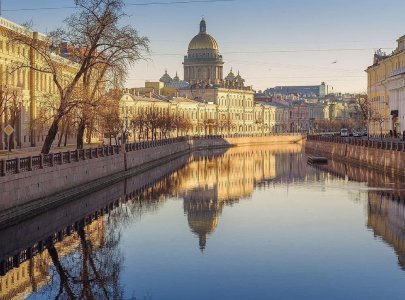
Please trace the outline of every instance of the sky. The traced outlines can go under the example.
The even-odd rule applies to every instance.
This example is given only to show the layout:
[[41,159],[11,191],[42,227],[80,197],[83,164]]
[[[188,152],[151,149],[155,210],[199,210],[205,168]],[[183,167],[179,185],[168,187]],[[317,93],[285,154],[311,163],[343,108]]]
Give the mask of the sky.
[[[163,75],[166,68],[172,77],[178,72],[179,77],[184,77],[182,64],[190,40],[198,33],[200,21],[203,15],[207,23],[207,32],[216,39],[225,62],[224,74],[228,73],[232,67],[235,72],[239,70],[248,85],[253,85],[254,90],[263,90],[267,88],[282,85],[317,85],[324,81],[336,92],[365,92],[367,88],[367,77],[364,70],[372,63],[374,51],[380,48],[389,53],[395,49],[397,39],[405,33],[405,1],[401,0],[378,1],[372,0],[236,0],[206,3],[200,2],[172,4],[176,0],[125,0],[127,17],[122,20],[122,24],[130,24],[138,30],[139,34],[150,38],[151,53],[146,60],[138,62],[130,71],[126,87],[143,87],[145,80],[156,81]],[[63,21],[74,9],[43,10],[38,8],[48,8],[73,6],[74,0],[0,0],[2,4],[2,16],[17,23],[32,21],[34,30],[46,33],[64,25]],[[129,5],[139,3],[156,3],[152,5]],[[37,10],[21,10],[33,7]],[[155,4],[173,2],[169,5]]]

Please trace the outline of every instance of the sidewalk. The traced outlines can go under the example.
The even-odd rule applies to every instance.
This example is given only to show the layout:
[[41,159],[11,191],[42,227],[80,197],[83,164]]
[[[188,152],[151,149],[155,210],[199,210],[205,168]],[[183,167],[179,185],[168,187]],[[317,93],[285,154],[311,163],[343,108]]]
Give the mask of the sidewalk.
[[[11,159],[19,157],[19,158],[39,155],[41,151],[41,147],[27,147],[29,148],[16,149],[12,149],[11,153],[7,150],[0,150],[0,160],[5,159]],[[63,147],[52,147],[50,153],[56,153],[76,150],[76,145],[74,144],[70,144],[72,145],[67,145],[66,147],[62,146]],[[102,144],[98,144],[92,143],[94,144],[85,144],[84,147],[85,149],[90,148],[94,148],[101,145]]]

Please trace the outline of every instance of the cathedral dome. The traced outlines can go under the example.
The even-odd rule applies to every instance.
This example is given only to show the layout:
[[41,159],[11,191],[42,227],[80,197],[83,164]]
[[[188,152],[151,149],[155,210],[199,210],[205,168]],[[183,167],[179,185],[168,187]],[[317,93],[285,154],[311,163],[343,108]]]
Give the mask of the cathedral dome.
[[204,19],[200,22],[200,30],[199,34],[194,37],[189,44],[188,50],[218,50],[218,45],[215,39],[210,35],[206,32],[206,23]]
[[159,81],[165,83],[169,83],[173,80],[172,79],[168,73],[167,74],[167,70],[166,70],[164,75],[161,77]]

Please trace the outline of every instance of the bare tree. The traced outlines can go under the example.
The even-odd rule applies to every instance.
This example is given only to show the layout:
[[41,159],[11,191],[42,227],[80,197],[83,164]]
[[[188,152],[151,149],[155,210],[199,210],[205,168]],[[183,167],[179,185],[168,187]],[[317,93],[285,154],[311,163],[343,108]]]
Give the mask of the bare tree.
[[360,112],[361,117],[367,129],[367,135],[369,136],[370,127],[370,123],[372,120],[374,113],[371,102],[369,101],[368,96],[367,94],[360,94],[359,96],[358,94],[356,101],[358,105]]
[[205,135],[212,134],[212,133],[217,131],[218,127],[218,121],[214,119],[203,118],[203,124]]
[[[227,132],[229,135],[233,129],[234,131],[235,125],[235,124],[231,118],[230,119],[229,115],[222,115],[218,122],[218,128],[222,133]],[[262,128],[263,130],[264,123],[263,125],[263,120],[261,117],[257,122]]]
[[4,124],[6,120],[6,116],[5,116],[8,104],[13,96],[13,92],[12,94],[7,86],[0,86],[0,138],[0,149],[4,148],[3,147],[3,132]]
[[[84,107],[91,103],[93,89],[87,86],[92,80],[94,68],[98,69],[102,66],[114,66],[114,73],[118,73],[124,79],[128,67],[141,58],[143,51],[148,51],[149,42],[147,38],[139,36],[136,30],[129,26],[119,27],[119,22],[125,14],[123,12],[124,0],[75,0],[77,11],[65,20],[65,27],[57,29],[49,34],[49,39],[42,40],[34,39],[28,35],[17,33],[9,33],[10,40],[17,44],[25,45],[32,49],[42,64],[33,64],[29,61],[15,65],[14,70],[22,68],[30,68],[38,72],[50,75],[58,93],[59,103],[55,113],[45,141],[42,148],[42,153],[48,153],[57,134],[59,125],[63,117],[80,104]],[[72,63],[67,68],[66,63],[54,54],[59,52],[61,43],[66,43],[68,47],[67,56]],[[84,97],[79,90],[85,91]]]
[[117,137],[122,133],[123,127],[123,123],[120,117],[119,112],[119,105],[115,100],[106,101],[106,105],[104,105],[104,110],[100,112],[100,121],[101,129],[103,132],[105,137],[109,138],[110,146],[112,142],[113,137],[116,145],[118,143]]
[[174,116],[173,114],[173,128],[177,129],[176,130],[176,135],[178,136],[183,135],[188,133],[188,132],[192,127],[193,126],[191,120],[188,118],[179,114],[175,114]]
[[[159,129],[161,120],[161,115],[162,115],[158,108],[152,105],[152,106],[148,108],[145,115],[147,128],[150,130],[151,134],[152,140],[155,140],[157,137],[157,130]],[[148,135],[147,133],[147,137],[148,139]]]
[[136,138],[136,132],[138,132],[138,140],[140,141],[142,137],[143,139],[145,129],[147,125],[145,124],[147,123],[145,114],[144,114],[142,110],[140,113],[133,115],[131,120],[130,123],[133,130],[134,138],[135,140]]
[[[0,89],[0,131],[1,137],[3,134],[3,127],[4,127],[3,123],[10,125],[14,128],[16,128],[16,124],[19,118],[21,118],[22,104],[22,92],[20,88],[16,88],[7,86],[2,86]],[[15,148],[15,133],[12,133],[9,138],[9,149]],[[1,140],[0,147],[2,144]]]
[[373,111],[372,115],[371,116],[371,121],[376,123],[379,125],[380,133],[380,137],[382,140],[383,136],[383,125],[388,119],[388,117],[382,113],[378,111]]
[[166,138],[168,137],[168,133],[169,135],[174,129],[175,131],[175,126],[174,115],[168,112],[160,117],[159,128],[160,126],[160,132],[161,132],[163,137]]

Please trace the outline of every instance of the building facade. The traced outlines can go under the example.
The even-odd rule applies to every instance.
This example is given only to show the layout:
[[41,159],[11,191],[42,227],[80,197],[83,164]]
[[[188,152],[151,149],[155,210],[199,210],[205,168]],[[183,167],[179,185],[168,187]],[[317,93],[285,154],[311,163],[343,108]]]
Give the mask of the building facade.
[[368,98],[373,116],[370,125],[370,134],[379,134],[381,129],[384,135],[390,131],[401,132],[405,131],[405,35],[397,40],[397,47],[392,53],[388,55],[380,51],[376,52],[373,65],[367,68],[368,82]]
[[[214,38],[206,32],[206,22],[203,18],[200,23],[199,33],[189,42],[188,53],[184,60],[184,81],[177,76],[172,78],[166,70],[158,82],[147,82],[144,88],[128,89],[122,94],[120,111],[121,117],[127,120],[136,116],[158,108],[161,114],[168,114],[174,119],[180,116],[192,124],[187,130],[179,133],[191,135],[222,134],[249,133],[263,134],[288,131],[288,108],[255,101],[253,87],[245,85],[245,81],[239,71],[235,74],[231,68],[227,76],[223,77],[223,58],[220,54],[218,44]],[[137,138],[138,134],[134,132],[132,137]],[[171,134],[180,134],[175,131]]]
[[323,81],[320,85],[308,86],[275,86],[277,87],[267,89],[264,93],[268,95],[275,96],[280,96],[299,95],[307,97],[314,97],[319,98],[317,97],[323,98],[331,92],[334,89],[325,84]]
[[[18,65],[36,66],[39,70],[44,63],[39,54],[27,46],[10,42],[10,35],[21,34],[39,42],[37,43],[47,43],[49,39],[46,35],[36,32],[31,31],[26,28],[6,19],[0,17],[0,138],[0,149],[6,149],[10,141],[12,148],[21,148],[26,147],[41,146],[46,136],[46,124],[37,120],[41,115],[54,113],[50,107],[54,108],[59,98],[57,88],[53,81],[50,73],[38,71],[28,67],[20,68],[15,68]],[[76,72],[76,65],[71,61],[56,53],[51,58],[60,63],[63,75],[67,77]],[[15,129],[10,140],[3,131],[4,127],[10,125]],[[75,137],[72,133],[69,137],[73,141]]]

